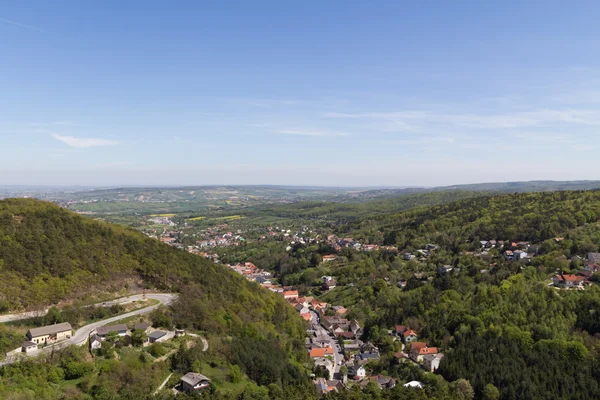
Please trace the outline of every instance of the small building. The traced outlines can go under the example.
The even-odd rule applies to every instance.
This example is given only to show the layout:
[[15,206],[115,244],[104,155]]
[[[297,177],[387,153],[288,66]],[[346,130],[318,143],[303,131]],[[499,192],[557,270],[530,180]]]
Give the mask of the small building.
[[567,288],[577,288],[582,286],[585,279],[583,276],[574,275],[570,274],[559,274],[553,277],[553,282],[554,286],[558,287]]
[[298,297],[298,291],[296,290],[285,290],[283,293],[283,297],[288,300],[293,299],[297,299]]
[[381,389],[387,388],[388,389],[393,389],[396,385],[396,380],[393,378],[382,375],[376,375],[378,376],[373,376],[369,378],[371,382],[372,381],[376,382]]
[[413,342],[413,347],[411,345],[410,357],[413,361],[421,363],[422,361],[423,363],[423,357],[427,355],[435,354],[439,353],[436,347],[426,347],[428,346],[423,347],[419,346],[415,348],[414,343],[418,343],[417,342]]
[[167,332],[163,331],[152,331],[148,336],[150,343],[162,342],[168,339]]
[[407,330],[403,333],[402,338],[405,343],[409,343],[417,340],[418,338],[418,336],[415,331],[408,329],[410,330]]
[[98,349],[101,348],[102,340],[97,334],[94,334],[90,336],[89,343],[90,350]]
[[360,324],[355,320],[353,320],[350,324],[350,331],[352,332],[356,335],[358,335],[358,334],[361,330]]
[[210,379],[205,376],[204,375],[192,372],[189,372],[181,378],[180,383],[182,390],[189,393],[208,389],[210,386]]
[[444,355],[441,353],[437,353],[439,354],[430,354],[423,356],[423,368],[430,372],[433,372],[439,368],[440,364],[441,361]]
[[117,333],[118,336],[125,336],[127,333],[128,329],[126,325],[124,324],[119,324],[117,325],[108,325],[100,327],[96,329],[96,333],[99,337],[103,338],[107,336],[109,333],[113,332]]
[[28,339],[32,342],[37,344],[52,343],[59,341],[70,339],[72,334],[72,327],[68,322],[36,328],[33,328],[28,331],[26,335]]
[[175,335],[176,339],[178,337],[185,336],[185,330],[181,329],[177,329],[176,331],[175,329]]
[[38,345],[35,343],[30,341],[26,341],[22,343],[21,348],[22,348],[22,352],[27,354],[38,350]]
[[348,367],[348,377],[353,379],[356,380],[360,380],[365,378],[366,376],[366,369],[362,366],[354,365],[352,365]]
[[364,353],[360,353],[357,357],[357,360],[360,365],[363,365],[369,362],[377,360],[380,358],[380,354],[377,352],[362,352]]
[[403,385],[404,387],[409,388],[423,389],[423,385],[422,382],[418,381],[412,381]]
[[332,254],[328,255],[324,255],[322,258],[322,261],[325,262],[333,261],[336,260],[337,256]]

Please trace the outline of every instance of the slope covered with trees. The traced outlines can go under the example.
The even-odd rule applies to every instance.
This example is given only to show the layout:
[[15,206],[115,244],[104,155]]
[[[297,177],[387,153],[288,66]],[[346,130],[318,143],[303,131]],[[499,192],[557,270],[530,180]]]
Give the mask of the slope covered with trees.
[[[306,358],[302,340],[306,325],[281,297],[263,289],[224,267],[183,251],[172,248],[132,230],[87,219],[49,203],[26,199],[0,200],[0,290],[3,311],[51,304],[62,300],[75,298],[83,293],[112,286],[118,290],[126,278],[135,278],[148,287],[180,293],[179,299],[172,307],[152,314],[156,326],[176,326],[203,332],[214,339],[215,346],[211,351],[213,363],[238,364],[242,372],[261,385],[277,384],[283,387],[300,387],[308,384],[308,379],[302,368]],[[207,356],[191,349],[180,350],[178,362],[173,365],[174,371],[187,372]],[[21,367],[7,367],[1,374],[0,397],[19,387],[22,374],[10,375]],[[119,385],[113,385],[109,379],[97,383],[101,388],[93,389],[115,394]],[[131,385],[136,385],[136,377],[130,375]],[[37,384],[36,389],[51,390]],[[34,398],[54,398],[40,396]]]

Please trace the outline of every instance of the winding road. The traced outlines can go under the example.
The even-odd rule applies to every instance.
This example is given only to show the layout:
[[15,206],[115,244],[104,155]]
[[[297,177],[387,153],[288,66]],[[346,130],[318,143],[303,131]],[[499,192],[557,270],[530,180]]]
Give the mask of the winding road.
[[[100,327],[113,322],[136,315],[146,314],[163,305],[170,305],[177,299],[177,295],[168,293],[149,293],[144,296],[148,299],[158,300],[159,304],[154,305],[89,324],[79,328],[71,338],[67,341],[55,344],[54,346],[47,346],[33,355],[37,356],[51,352],[53,347],[55,349],[60,349],[70,345],[76,345],[81,346],[86,343],[91,332]],[[115,304],[122,304],[142,300],[144,295],[140,294],[127,297],[111,301],[97,304],[107,306]],[[31,318],[31,313],[23,313],[19,314],[14,314],[4,315],[4,320],[0,320],[0,322],[15,321],[15,320]],[[11,364],[20,360],[20,357],[14,357],[0,362],[0,366]]]

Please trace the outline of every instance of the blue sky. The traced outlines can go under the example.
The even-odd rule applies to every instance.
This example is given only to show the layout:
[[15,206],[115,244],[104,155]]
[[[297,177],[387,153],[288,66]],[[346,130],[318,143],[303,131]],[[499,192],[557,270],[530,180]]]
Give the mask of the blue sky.
[[505,1],[501,2],[395,1],[239,1],[203,2],[113,1],[56,1],[3,2],[0,14],[0,184],[160,185],[197,184],[269,184],[369,186],[444,185],[490,181],[600,179],[597,156],[600,146],[600,28],[597,22],[600,5],[597,1]]

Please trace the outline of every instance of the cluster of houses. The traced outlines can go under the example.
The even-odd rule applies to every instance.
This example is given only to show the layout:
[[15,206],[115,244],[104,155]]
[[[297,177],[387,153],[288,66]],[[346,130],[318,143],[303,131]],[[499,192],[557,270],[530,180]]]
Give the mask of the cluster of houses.
[[426,370],[430,372],[437,370],[444,355],[438,351],[437,347],[429,347],[427,343],[418,341],[418,334],[408,326],[401,325],[397,325],[394,331],[391,332],[395,337],[403,342],[405,346],[411,349],[407,352],[400,352],[395,354],[395,356],[398,360],[409,359],[420,365]]
[[170,226],[172,227],[177,225],[176,223],[172,221],[169,217],[161,216],[155,216],[157,217],[150,218],[149,217],[148,222],[158,225],[163,225]]
[[600,253],[588,253],[587,259],[585,260],[584,267],[575,274],[565,274],[561,272],[554,276],[552,280],[553,285],[558,288],[569,289],[583,289],[587,285],[592,285],[591,279],[593,274],[600,271]]
[[207,239],[203,240],[196,241],[196,249],[202,249],[218,247],[222,247],[239,246],[241,242],[246,240],[241,234],[241,230],[234,234],[230,231],[222,234],[215,232],[210,231],[205,235]]
[[184,335],[184,331],[180,330],[172,331],[153,330],[149,324],[143,323],[139,323],[134,326],[133,330],[130,331],[126,324],[107,325],[99,327],[90,333],[89,342],[89,347],[91,351],[102,347],[102,344],[109,336],[114,335],[121,337],[129,336],[134,332],[143,332],[147,334],[146,338],[143,345],[149,345],[155,343],[166,341],[175,337]]
[[427,244],[424,249],[420,249],[416,250],[415,254],[408,252],[404,252],[402,255],[403,260],[408,261],[416,259],[420,261],[426,261],[431,255],[434,251],[439,249],[439,246],[434,244]]
[[364,251],[366,252],[382,250],[395,252],[398,253],[398,248],[394,246],[383,246],[371,244],[363,244],[356,240],[352,238],[348,237],[344,238],[340,238],[332,234],[327,236],[326,243],[330,245],[335,251],[340,251],[344,248],[351,248],[357,251]]

